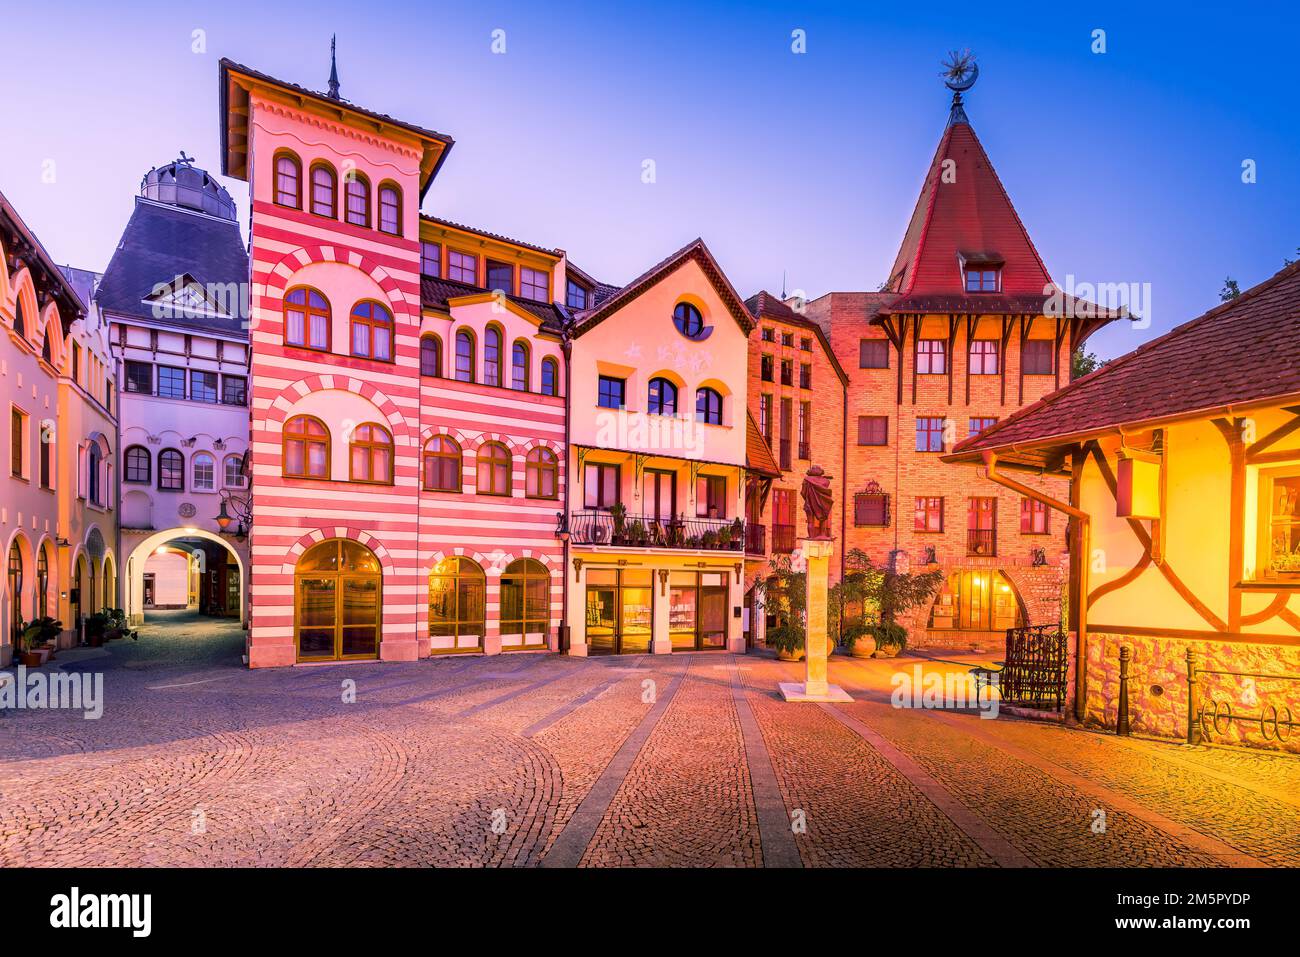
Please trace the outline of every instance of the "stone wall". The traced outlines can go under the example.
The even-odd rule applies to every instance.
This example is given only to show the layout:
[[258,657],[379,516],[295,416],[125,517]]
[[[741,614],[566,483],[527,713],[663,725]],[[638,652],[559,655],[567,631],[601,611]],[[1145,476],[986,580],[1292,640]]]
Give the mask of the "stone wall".
[[[1119,650],[1126,645],[1131,649],[1129,704],[1131,728],[1134,733],[1186,740],[1188,685],[1186,654],[1189,646],[1199,654],[1198,670],[1300,675],[1300,647],[1210,640],[1090,633],[1087,648],[1086,724],[1114,731],[1119,699]],[[1241,745],[1300,753],[1300,733],[1292,733],[1288,742],[1264,739],[1258,718],[1263,710],[1271,716],[1274,706],[1281,720],[1286,720],[1288,707],[1295,720],[1300,718],[1300,681],[1254,679],[1224,675],[1200,675],[1201,701],[1208,708],[1215,702],[1230,705],[1233,715],[1246,715],[1254,720],[1220,722],[1222,733],[1211,731],[1206,743]]]

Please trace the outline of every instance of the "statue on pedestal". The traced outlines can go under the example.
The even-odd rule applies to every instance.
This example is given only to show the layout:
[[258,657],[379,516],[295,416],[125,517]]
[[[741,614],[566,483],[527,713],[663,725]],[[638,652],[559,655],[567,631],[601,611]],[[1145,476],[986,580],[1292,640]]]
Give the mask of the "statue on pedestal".
[[830,517],[833,505],[833,493],[830,479],[819,465],[812,465],[804,477],[801,488],[801,495],[810,537],[817,539],[831,539]]

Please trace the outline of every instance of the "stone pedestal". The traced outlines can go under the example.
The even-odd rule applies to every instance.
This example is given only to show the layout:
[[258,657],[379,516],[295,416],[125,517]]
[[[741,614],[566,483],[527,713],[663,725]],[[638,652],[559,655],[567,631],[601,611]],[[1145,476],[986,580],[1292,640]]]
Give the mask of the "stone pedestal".
[[841,702],[852,701],[851,697],[839,687],[828,683],[827,675],[829,647],[827,632],[828,580],[829,560],[833,551],[833,542],[828,539],[801,539],[799,545],[806,559],[806,580],[807,584],[805,642],[806,677],[804,683],[786,682],[780,683],[780,690],[786,701],[818,701]]

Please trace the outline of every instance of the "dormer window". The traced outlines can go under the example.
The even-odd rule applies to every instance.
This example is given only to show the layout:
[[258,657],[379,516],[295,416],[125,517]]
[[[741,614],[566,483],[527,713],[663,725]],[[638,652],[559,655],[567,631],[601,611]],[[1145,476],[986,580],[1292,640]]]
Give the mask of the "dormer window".
[[966,268],[965,273],[965,288],[968,293],[991,292],[998,292],[1000,288],[1000,268],[981,267],[979,268]]

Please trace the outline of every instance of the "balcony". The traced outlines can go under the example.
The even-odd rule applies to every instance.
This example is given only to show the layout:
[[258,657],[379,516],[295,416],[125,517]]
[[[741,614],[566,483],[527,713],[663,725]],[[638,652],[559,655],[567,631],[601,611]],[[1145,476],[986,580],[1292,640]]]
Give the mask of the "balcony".
[[772,553],[777,554],[788,554],[794,551],[796,540],[796,529],[794,525],[774,525],[772,531]]
[[766,526],[749,521],[746,525],[746,553],[760,556],[766,554]]
[[967,536],[967,556],[996,557],[996,529],[968,529]]
[[693,550],[741,551],[746,541],[746,526],[740,519],[678,518],[665,520],[656,516],[626,515],[619,524],[608,510],[593,509],[572,512],[569,529],[571,542],[578,545],[598,545]]

